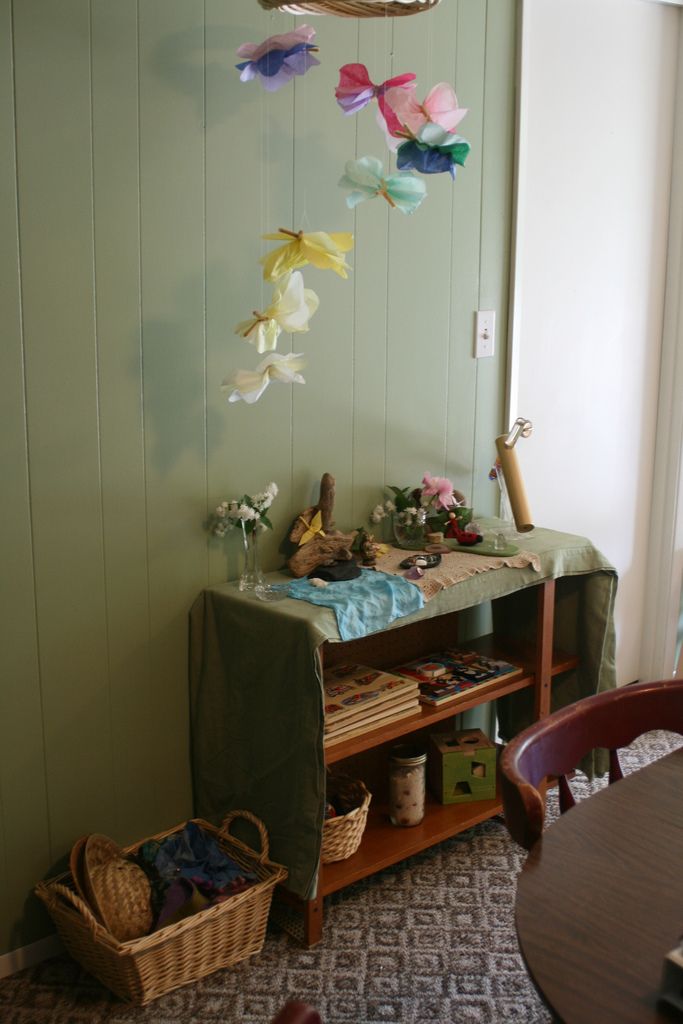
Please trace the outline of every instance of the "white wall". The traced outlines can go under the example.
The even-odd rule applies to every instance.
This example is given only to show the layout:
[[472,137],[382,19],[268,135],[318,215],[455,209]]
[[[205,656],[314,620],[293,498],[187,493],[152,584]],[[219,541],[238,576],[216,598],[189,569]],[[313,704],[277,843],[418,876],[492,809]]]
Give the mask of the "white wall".
[[681,14],[675,7],[630,0],[524,0],[522,22],[518,200],[510,419],[521,413],[534,422],[534,434],[519,450],[535,521],[545,526],[586,535],[610,558],[621,576],[617,604],[618,676],[620,683],[638,678],[644,601],[664,293],[678,28]]
[[676,107],[667,276],[654,476],[652,524],[648,565],[649,574],[644,623],[641,669],[641,677],[652,679],[675,675],[678,658],[679,631],[683,628],[681,597],[683,586],[683,404],[680,399],[683,394],[683,31],[679,36],[678,81]]

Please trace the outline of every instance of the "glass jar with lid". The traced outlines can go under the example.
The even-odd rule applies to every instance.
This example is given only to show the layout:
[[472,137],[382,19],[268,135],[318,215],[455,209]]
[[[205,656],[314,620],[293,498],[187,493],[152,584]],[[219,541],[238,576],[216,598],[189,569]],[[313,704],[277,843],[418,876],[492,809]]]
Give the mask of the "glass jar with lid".
[[425,775],[427,754],[423,748],[417,744],[405,743],[392,747],[389,753],[389,811],[392,824],[403,827],[418,825],[424,819],[425,799]]

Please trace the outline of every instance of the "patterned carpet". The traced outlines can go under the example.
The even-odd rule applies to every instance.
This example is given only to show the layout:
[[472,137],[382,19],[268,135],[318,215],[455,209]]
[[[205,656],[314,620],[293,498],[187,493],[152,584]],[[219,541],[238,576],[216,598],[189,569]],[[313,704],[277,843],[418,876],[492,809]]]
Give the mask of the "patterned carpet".
[[[494,819],[327,899],[323,943],[307,951],[271,924],[261,955],[169,994],[146,1008],[132,1008],[118,1001],[66,956],[54,959],[0,982],[0,1020],[5,1024],[222,1024],[267,1024],[287,998],[296,997],[316,1005],[327,1024],[487,1024],[547,1022],[551,1019],[528,979],[517,948],[514,925],[515,880],[525,856],[509,838],[501,820]],[[640,739],[621,759],[625,772],[634,770],[681,745],[681,737],[659,732]],[[591,784],[582,775],[573,783],[576,794],[583,796],[604,784],[604,779]],[[551,796],[548,814],[558,813]]]

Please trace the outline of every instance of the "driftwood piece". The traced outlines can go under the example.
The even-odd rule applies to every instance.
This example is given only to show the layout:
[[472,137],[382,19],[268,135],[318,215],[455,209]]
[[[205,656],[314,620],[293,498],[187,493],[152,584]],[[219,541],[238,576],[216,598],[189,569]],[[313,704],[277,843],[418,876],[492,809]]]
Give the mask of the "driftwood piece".
[[354,557],[351,548],[357,532],[345,533],[334,530],[333,510],[335,497],[335,479],[330,473],[324,473],[321,479],[319,500],[317,505],[308,508],[297,516],[290,531],[289,540],[297,545],[308,529],[316,514],[320,512],[320,529],[323,533],[318,533],[296,549],[287,562],[288,567],[295,577],[301,578],[320,565],[343,560],[350,560]]
[[288,561],[288,567],[294,576],[298,578],[305,576],[319,565],[334,561],[345,561],[353,559],[352,546],[356,535],[356,531],[349,533],[334,533],[324,537],[316,536],[298,548]]
[[322,528],[325,533],[331,531],[334,527],[334,521],[332,517],[335,497],[335,479],[330,473],[324,473],[321,479],[320,492],[318,507],[321,513],[322,521]]

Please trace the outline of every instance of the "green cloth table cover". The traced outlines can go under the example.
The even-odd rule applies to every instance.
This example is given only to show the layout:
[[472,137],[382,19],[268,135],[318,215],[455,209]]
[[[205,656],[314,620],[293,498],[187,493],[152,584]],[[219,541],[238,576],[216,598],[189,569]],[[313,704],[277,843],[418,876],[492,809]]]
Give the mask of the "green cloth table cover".
[[[340,640],[333,611],[289,598],[270,604],[239,590],[235,581],[206,588],[195,601],[190,613],[190,681],[193,782],[196,815],[218,823],[230,809],[250,809],[268,828],[271,857],[289,868],[288,888],[303,899],[315,896],[323,820],[325,778],[320,645]],[[554,644],[580,657],[580,668],[557,679],[553,686],[553,708],[615,686],[615,643],[613,613],[617,579],[614,568],[588,539],[539,528],[519,541],[520,547],[539,554],[541,570],[504,568],[481,573],[438,593],[420,611],[391,623],[389,629],[493,601],[494,632],[500,625],[508,636],[533,636],[536,620],[535,586],[546,580],[557,579]],[[500,734],[507,740],[532,720],[533,694],[528,689],[497,701]],[[282,572],[267,575],[270,584],[292,579]],[[604,771],[601,761],[586,767]]]

